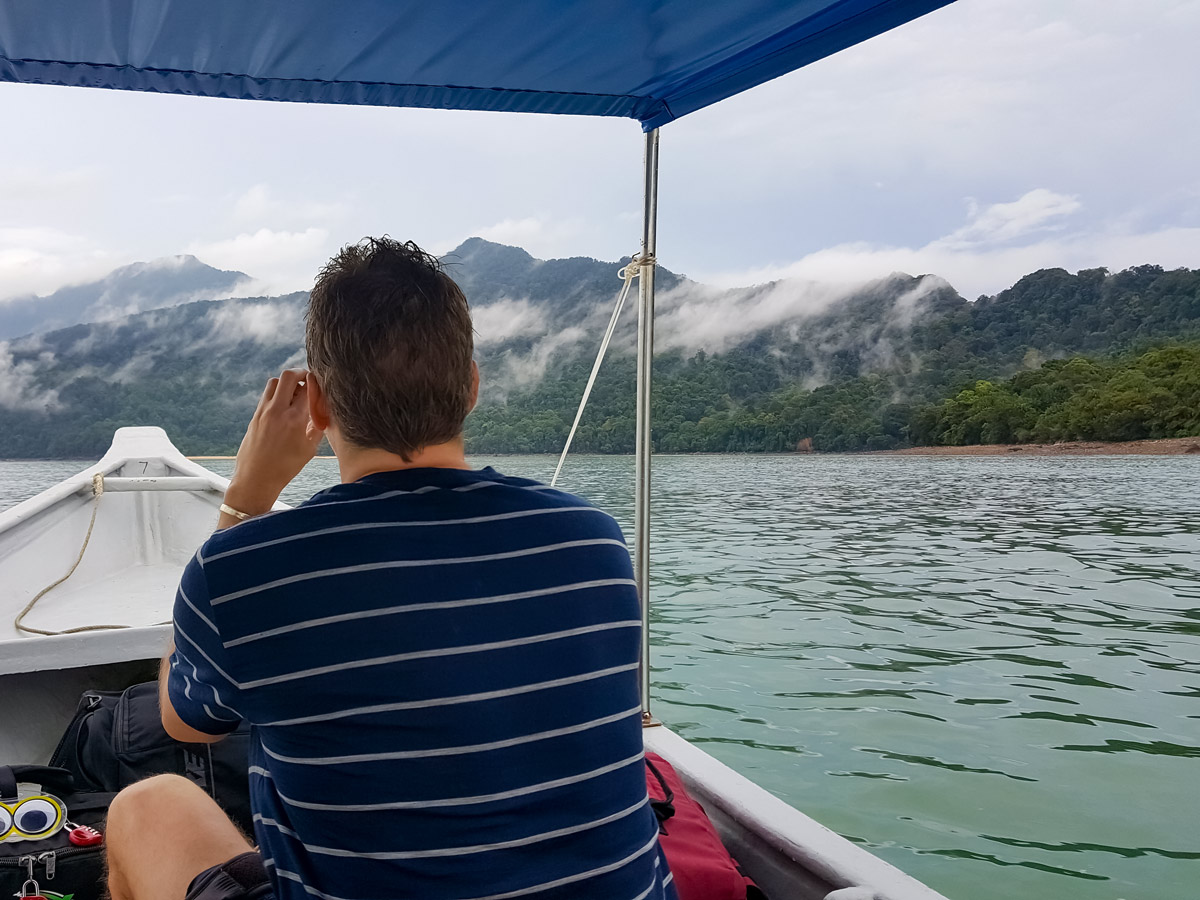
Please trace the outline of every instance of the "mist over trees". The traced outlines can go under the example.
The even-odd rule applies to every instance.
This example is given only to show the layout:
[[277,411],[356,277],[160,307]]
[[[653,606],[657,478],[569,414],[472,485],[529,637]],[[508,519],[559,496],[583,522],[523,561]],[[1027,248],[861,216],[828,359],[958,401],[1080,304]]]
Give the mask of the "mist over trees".
[[[1200,270],[1165,271],[1158,266],[1141,266],[1121,272],[1044,270],[1031,274],[1003,293],[968,304],[952,292],[935,291],[909,326],[885,332],[893,308],[883,294],[856,295],[801,323],[802,333],[781,341],[781,325],[725,353],[660,353],[655,361],[654,442],[660,452],[790,451],[803,444],[817,451],[879,450],[910,446],[1072,440],[1127,440],[1200,434]],[[587,377],[588,361],[578,360],[533,389],[508,394],[505,404],[485,405],[468,420],[467,435],[472,448],[496,452],[553,452],[561,448]],[[634,436],[633,361],[626,357],[611,360],[601,374],[573,445],[581,452],[632,452]],[[830,333],[851,336],[828,353]]]
[[[1120,272],[1041,270],[1000,293],[968,303],[939,277],[895,275],[865,284],[841,287],[785,282],[723,292],[662,269],[653,407],[655,448],[661,452],[790,451],[801,445],[819,451],[886,449],[908,445],[1164,437],[1200,434],[1200,271],[1141,266]],[[0,457],[97,457],[120,425],[161,424],[181,449],[192,454],[234,453],[264,379],[284,366],[302,365],[303,293],[283,297],[194,302],[0,342]],[[540,261],[521,250],[472,238],[446,258],[472,303],[484,389],[479,406],[467,421],[468,452],[558,452],[567,435],[619,282],[615,265],[584,258]],[[579,452],[632,452],[634,436],[634,314],[627,308],[575,440]]]

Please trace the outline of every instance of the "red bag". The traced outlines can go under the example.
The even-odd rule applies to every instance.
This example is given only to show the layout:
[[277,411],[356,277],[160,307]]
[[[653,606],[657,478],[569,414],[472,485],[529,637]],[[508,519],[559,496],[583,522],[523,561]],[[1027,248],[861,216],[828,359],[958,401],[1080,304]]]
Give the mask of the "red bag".
[[750,878],[743,874],[722,843],[712,823],[703,809],[687,792],[680,778],[671,765],[656,753],[646,752],[647,786],[654,810],[660,822],[660,842],[672,873],[680,900],[765,900],[765,896]]

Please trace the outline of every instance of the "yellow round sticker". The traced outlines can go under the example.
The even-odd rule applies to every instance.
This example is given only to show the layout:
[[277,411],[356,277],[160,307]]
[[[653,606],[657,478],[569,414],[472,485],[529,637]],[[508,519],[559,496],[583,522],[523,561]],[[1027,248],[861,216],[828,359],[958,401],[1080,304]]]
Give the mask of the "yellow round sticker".
[[43,839],[53,834],[62,827],[67,815],[66,807],[60,799],[48,794],[30,794],[11,802],[0,801],[0,843]]

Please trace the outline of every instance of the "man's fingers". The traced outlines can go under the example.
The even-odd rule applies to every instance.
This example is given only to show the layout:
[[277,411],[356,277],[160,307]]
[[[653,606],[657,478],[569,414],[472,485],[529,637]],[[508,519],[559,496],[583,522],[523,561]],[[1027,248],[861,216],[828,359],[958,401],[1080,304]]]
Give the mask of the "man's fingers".
[[287,369],[282,371],[277,380],[278,386],[275,395],[279,403],[290,405],[295,401],[300,384],[304,381],[307,374],[305,369]]
[[273,377],[268,380],[252,417],[252,422],[258,420],[261,416],[264,409],[274,396],[277,390],[279,382],[278,378]]

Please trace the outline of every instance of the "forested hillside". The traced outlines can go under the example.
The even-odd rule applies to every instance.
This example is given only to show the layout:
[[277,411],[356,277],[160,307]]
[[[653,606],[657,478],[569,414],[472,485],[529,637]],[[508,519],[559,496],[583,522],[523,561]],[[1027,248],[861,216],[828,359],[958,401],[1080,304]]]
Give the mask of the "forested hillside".
[[[719,291],[660,268],[654,407],[656,448],[672,452],[884,449],[908,444],[1169,436],[1198,432],[1196,385],[1200,370],[1200,332],[1200,271],[1143,266],[1121,272],[1042,270],[993,297],[967,302],[939,277],[899,275],[851,287],[785,282]],[[282,297],[196,302],[0,342],[0,457],[94,457],[106,448],[114,428],[130,424],[161,424],[186,453],[233,452],[264,379],[285,365],[302,365],[303,293]],[[617,264],[583,258],[541,261],[522,251],[473,238],[445,258],[472,303],[484,389],[480,405],[467,422],[467,438],[473,452],[552,452],[561,449],[619,284]],[[634,438],[634,311],[628,308],[576,439],[579,451],[629,452]]]
[[[908,445],[1080,439],[1117,440],[1198,434],[1200,363],[1195,344],[1140,356],[1144,351],[1180,341],[1200,340],[1200,270],[1165,271],[1154,265],[1119,272],[1046,270],[1031,274],[1000,294],[969,303],[942,293],[904,331],[882,336],[876,331],[888,313],[859,296],[802,323],[807,334],[786,341],[777,329],[762,332],[740,347],[723,353],[662,353],[656,359],[654,411],[656,448],[662,451],[784,451],[803,444],[819,451],[887,449]],[[565,366],[557,379],[508,396],[506,404],[483,407],[474,414],[467,430],[476,445],[507,452],[551,451],[560,445],[586,378],[586,360]],[[611,362],[599,381],[575,443],[580,450],[626,453],[633,448],[633,363],[626,358]],[[965,389],[990,391],[983,379],[1000,380],[1017,376],[985,401],[962,393]],[[822,336],[833,332],[855,336],[828,354]],[[1000,405],[1001,395],[1025,396],[1019,414]]]

